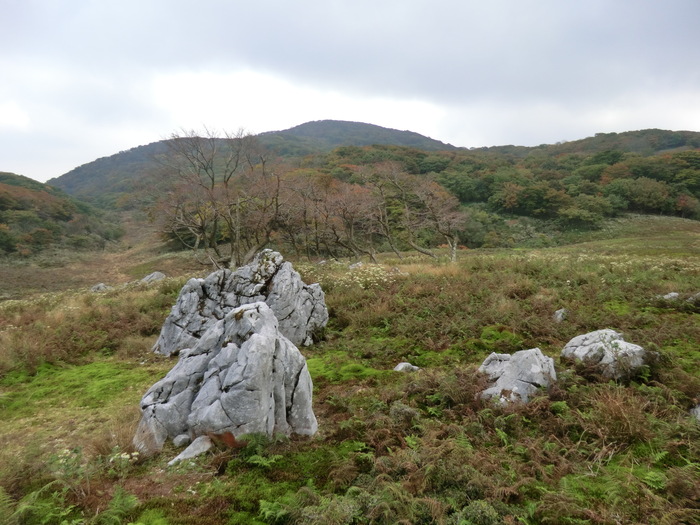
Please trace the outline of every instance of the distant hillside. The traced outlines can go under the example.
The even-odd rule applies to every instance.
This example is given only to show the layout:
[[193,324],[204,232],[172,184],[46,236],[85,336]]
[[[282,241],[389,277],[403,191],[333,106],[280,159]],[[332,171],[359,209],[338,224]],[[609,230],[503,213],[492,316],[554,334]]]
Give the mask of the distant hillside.
[[[278,155],[285,157],[294,157],[327,152],[339,146],[385,145],[408,146],[428,151],[457,149],[453,146],[409,131],[400,131],[369,124],[328,120],[308,123],[286,130],[261,133],[258,137],[262,144]],[[136,184],[155,167],[154,157],[166,153],[165,140],[137,147],[82,165],[59,177],[49,180],[49,184],[75,196],[105,207],[127,208],[131,207]]]
[[[467,164],[484,163],[480,155],[485,153],[493,159],[488,164],[498,165],[497,157],[507,163],[530,157],[553,158],[571,154],[589,156],[613,151],[647,157],[661,153],[700,149],[700,133],[687,131],[670,131],[654,129],[616,133],[600,133],[592,137],[574,141],[533,147],[515,146],[497,146],[486,148],[460,148],[408,131],[401,131],[363,123],[325,120],[306,123],[286,130],[269,132],[258,135],[260,142],[274,153],[287,158],[323,155],[336,150],[345,157],[344,164],[370,164],[372,159],[404,161],[409,171],[417,173],[439,172],[458,159]],[[107,209],[121,209],[138,208],[145,193],[142,189],[148,184],[147,175],[157,167],[154,158],[168,151],[164,140],[147,145],[139,146],[80,166],[47,183],[75,196]],[[377,151],[382,148],[388,151]]]
[[86,248],[100,246],[105,240],[115,238],[118,234],[117,229],[103,221],[91,207],[77,201],[58,189],[35,181],[26,177],[6,172],[0,172],[0,254],[17,253],[21,255],[31,255],[51,246],[64,245],[74,248]]
[[59,188],[69,194],[101,206],[111,208],[128,208],[138,183],[155,165],[155,157],[168,151],[163,140],[148,145],[140,146],[105,157],[80,166],[57,178],[51,179],[46,184]]
[[286,130],[262,133],[258,136],[262,143],[277,153],[283,156],[294,155],[303,155],[328,152],[339,146],[393,145],[410,147],[428,151],[441,151],[458,149],[454,146],[410,131],[402,131],[365,123],[329,120],[323,120],[305,123]]
[[472,151],[486,151],[492,153],[510,154],[521,157],[525,157],[533,153],[543,153],[549,155],[572,154],[570,153],[593,154],[611,150],[629,153],[635,153],[645,156],[666,152],[700,148],[700,133],[691,131],[675,131],[656,129],[648,129],[618,133],[598,133],[593,137],[553,144],[544,144],[532,147],[510,145],[476,148]]

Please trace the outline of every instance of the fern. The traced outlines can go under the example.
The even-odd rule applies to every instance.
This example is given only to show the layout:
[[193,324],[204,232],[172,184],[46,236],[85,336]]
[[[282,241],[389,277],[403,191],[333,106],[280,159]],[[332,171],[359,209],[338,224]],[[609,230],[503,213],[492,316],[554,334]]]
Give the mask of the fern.
[[169,525],[168,521],[163,515],[161,511],[156,509],[148,509],[141,514],[136,522],[131,522],[127,525]]
[[661,472],[652,470],[644,474],[641,479],[644,484],[653,489],[659,491],[664,490],[666,486],[667,480],[665,475]]
[[13,500],[10,496],[1,485],[0,488],[0,523],[9,525],[13,525],[18,522],[13,515],[15,504]]
[[265,469],[269,468],[278,461],[284,457],[280,455],[264,456],[258,454],[254,454],[246,459],[246,463]]
[[260,500],[259,503],[259,515],[265,522],[272,523],[280,523],[285,522],[289,514],[288,510],[279,502],[272,501]]
[[129,493],[120,487],[117,487],[107,509],[98,516],[97,523],[104,525],[120,525],[124,522],[124,518],[133,512],[139,504],[139,500],[133,495]]

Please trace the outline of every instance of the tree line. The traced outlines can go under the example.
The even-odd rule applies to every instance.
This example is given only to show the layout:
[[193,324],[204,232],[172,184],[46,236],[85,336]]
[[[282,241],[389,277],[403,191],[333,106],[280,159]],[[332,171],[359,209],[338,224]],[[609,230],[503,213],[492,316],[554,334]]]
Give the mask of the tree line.
[[372,261],[379,251],[392,251],[398,255],[413,249],[434,257],[434,247],[445,246],[454,259],[459,245],[508,245],[507,217],[529,217],[555,225],[559,228],[597,229],[605,218],[628,212],[673,214],[700,220],[700,153],[696,149],[649,157],[612,150],[589,154],[543,155],[535,151],[524,158],[478,151],[427,152],[400,146],[339,147],[332,152],[285,162],[267,152],[255,137],[241,132],[221,136],[206,129],[202,132],[188,131],[173,134],[166,143],[168,151],[159,158],[158,188],[164,191],[151,211],[163,234],[194,250],[205,261],[218,266],[237,266],[249,260],[259,249],[274,242],[307,257],[367,256]]
[[160,196],[151,210],[151,216],[164,235],[192,249],[202,260],[218,267],[238,266],[247,262],[261,249],[272,242],[283,243],[299,255],[314,257],[366,256],[374,262],[377,251],[392,250],[400,257],[402,251],[413,249],[435,257],[431,248],[439,244],[447,244],[454,259],[458,247],[460,230],[465,220],[457,198],[435,181],[406,172],[400,162],[388,160],[353,169],[351,180],[342,180],[325,171],[297,165],[293,166],[270,156],[253,136],[241,132],[220,136],[205,129],[203,133],[192,131],[173,134],[167,142],[170,152],[160,157],[157,177]]

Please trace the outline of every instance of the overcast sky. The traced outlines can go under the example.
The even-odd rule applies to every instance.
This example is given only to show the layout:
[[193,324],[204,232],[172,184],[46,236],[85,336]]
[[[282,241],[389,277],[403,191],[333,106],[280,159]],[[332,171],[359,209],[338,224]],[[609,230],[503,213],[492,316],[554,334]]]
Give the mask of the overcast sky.
[[330,119],[365,122],[418,133],[459,146],[530,145],[580,139],[597,133],[652,128],[700,131],[700,0],[247,0],[0,0],[0,169],[44,181],[101,157],[162,139],[180,129],[246,130],[254,133],[285,129],[308,121]]

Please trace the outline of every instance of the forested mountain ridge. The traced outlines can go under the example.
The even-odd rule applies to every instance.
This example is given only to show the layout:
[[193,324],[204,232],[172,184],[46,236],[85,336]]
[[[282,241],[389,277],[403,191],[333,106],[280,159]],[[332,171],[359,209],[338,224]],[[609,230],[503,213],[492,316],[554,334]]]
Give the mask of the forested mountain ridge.
[[[256,135],[257,140],[274,155],[289,159],[329,154],[335,148],[356,148],[372,146],[395,146],[393,157],[411,159],[429,152],[436,153],[444,152],[444,157],[470,153],[500,156],[508,163],[528,157],[553,157],[569,154],[595,154],[610,150],[647,156],[666,151],[693,149],[700,147],[700,133],[687,131],[668,131],[655,129],[617,133],[600,133],[595,136],[575,141],[534,147],[516,146],[497,146],[485,148],[460,148],[407,131],[400,131],[363,123],[327,120],[307,123],[286,130],[269,132]],[[49,180],[47,184],[57,187],[74,196],[104,207],[122,209],[138,206],[139,196],[148,185],[147,176],[157,168],[156,158],[167,152],[167,140],[146,144],[86,163],[59,177]]]
[[[47,183],[75,196],[103,206],[121,208],[133,207],[133,193],[138,191],[145,175],[157,168],[156,157],[167,152],[166,139],[146,145],[143,145],[86,163],[58,177],[50,179]],[[283,157],[297,157],[328,152],[338,146],[362,146],[374,144],[408,146],[430,151],[456,149],[452,146],[409,131],[400,131],[362,123],[327,120],[307,123],[285,130],[268,132],[257,135],[259,142],[274,154]]]

